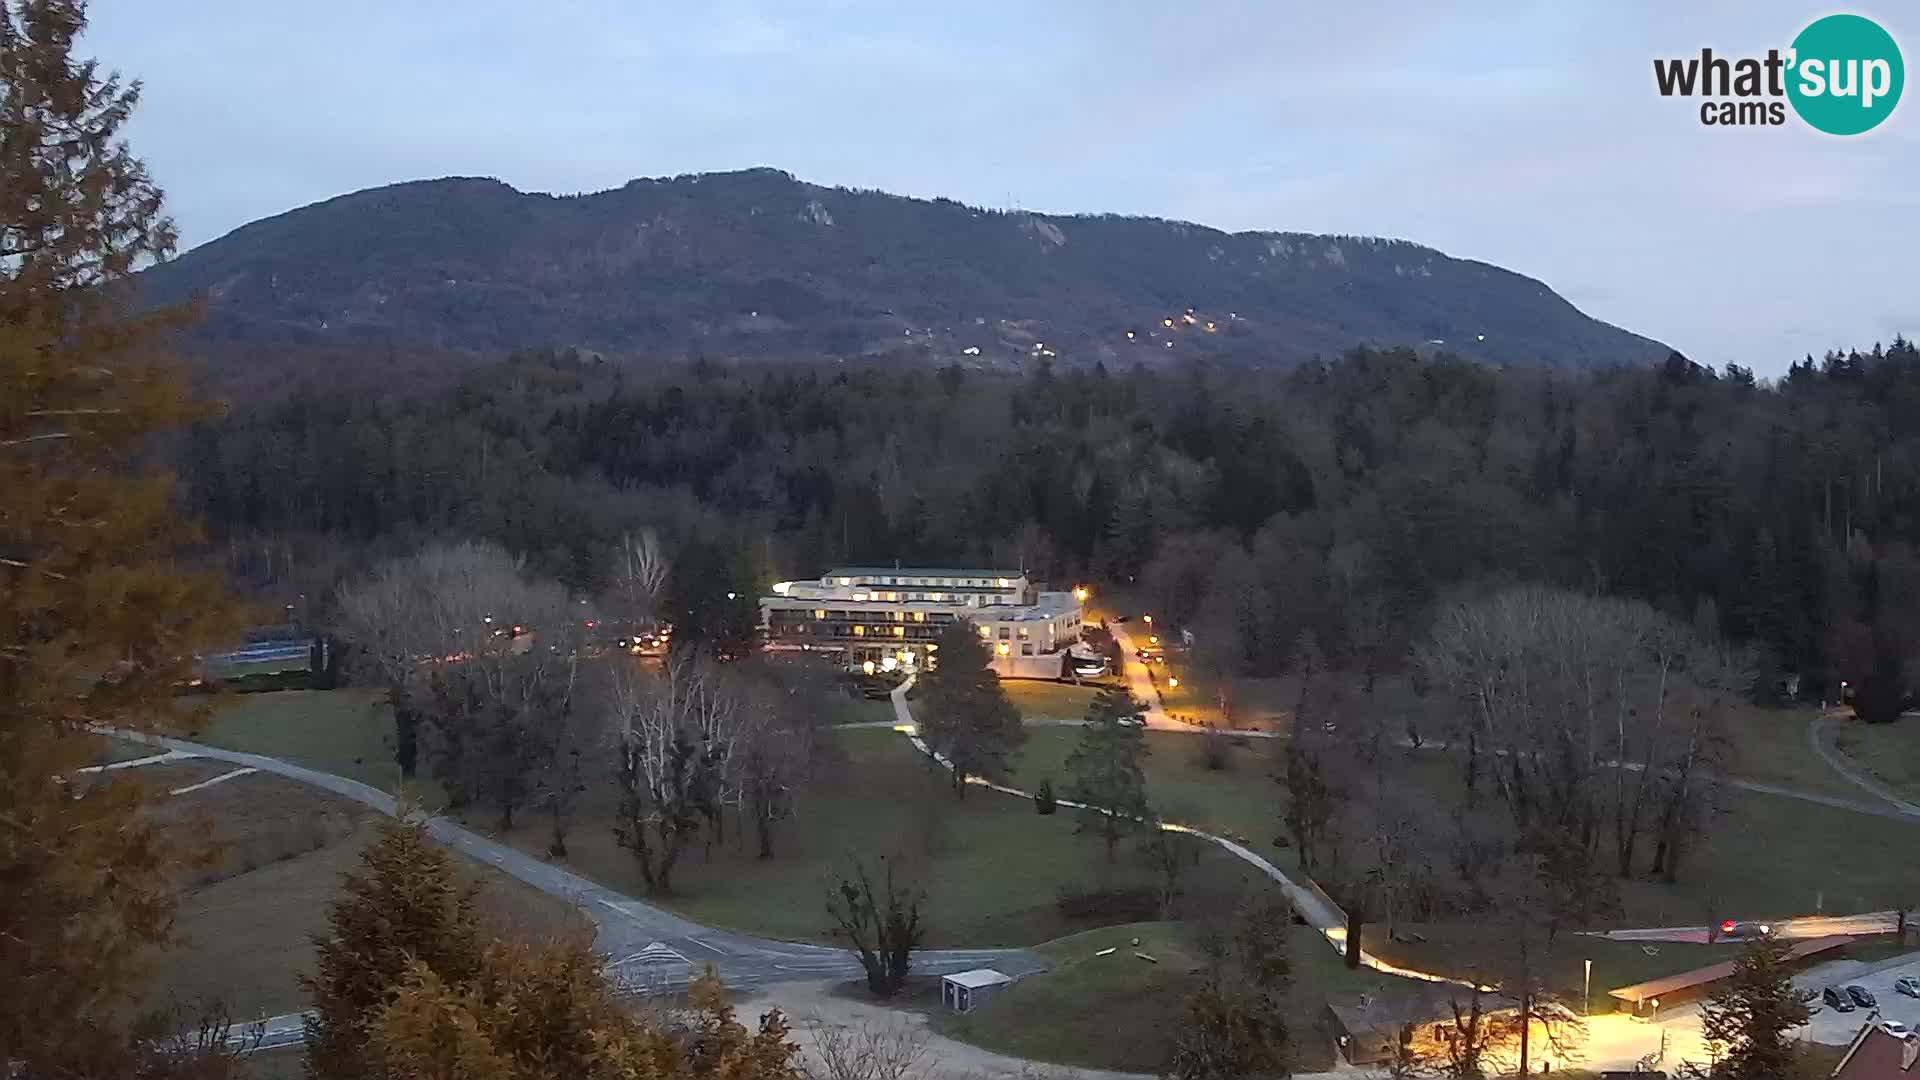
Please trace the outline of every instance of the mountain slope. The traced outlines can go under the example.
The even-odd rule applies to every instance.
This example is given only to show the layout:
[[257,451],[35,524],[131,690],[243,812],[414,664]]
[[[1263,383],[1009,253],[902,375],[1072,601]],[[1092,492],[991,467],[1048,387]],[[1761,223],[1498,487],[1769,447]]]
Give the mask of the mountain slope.
[[636,356],[789,357],[888,355],[927,361],[1012,362],[1045,350],[1065,363],[1154,361],[1202,354],[1260,364],[1286,364],[1364,344],[1438,345],[1485,361],[1577,368],[1654,362],[1667,348],[1586,316],[1537,280],[1405,242],[1291,233],[1231,233],[1158,219],[990,212],[959,204],[808,185],[773,169],[634,181],[618,189],[572,198],[523,193],[495,180],[460,178],[405,183],[349,194],[245,226],[144,274],[149,297],[159,303],[208,294],[207,338],[243,342],[367,341],[485,351],[568,345]]

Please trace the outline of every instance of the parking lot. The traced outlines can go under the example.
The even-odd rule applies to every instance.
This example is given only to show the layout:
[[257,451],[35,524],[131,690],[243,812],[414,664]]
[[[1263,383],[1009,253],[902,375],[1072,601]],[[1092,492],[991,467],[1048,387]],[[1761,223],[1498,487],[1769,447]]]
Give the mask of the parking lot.
[[[1848,960],[1834,961],[1808,970],[1793,981],[1798,988],[1818,992],[1830,985],[1844,993],[1847,985],[1856,984],[1866,988],[1875,998],[1882,1019],[1901,1022],[1920,1030],[1920,1000],[1895,993],[1892,983],[1901,976],[1920,976],[1920,953],[1907,953],[1902,956],[1869,964]],[[1850,1041],[1873,1010],[1856,1007],[1853,1011],[1842,1013],[1815,1000],[1820,1007],[1809,1024],[1808,1038],[1816,1042],[1840,1045]]]

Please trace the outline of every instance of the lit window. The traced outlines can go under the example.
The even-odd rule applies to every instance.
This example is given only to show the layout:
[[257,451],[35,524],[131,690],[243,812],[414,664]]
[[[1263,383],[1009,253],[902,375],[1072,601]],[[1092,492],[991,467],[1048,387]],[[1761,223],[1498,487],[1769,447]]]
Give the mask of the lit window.
[[894,635],[896,638],[905,636],[905,630],[904,626],[894,626],[893,631]]
[[1006,588],[1010,586],[1010,580],[1005,578],[1000,578],[997,583],[999,588]]
[[898,602],[898,593],[889,591],[885,595],[888,602]]
[[858,602],[863,602],[869,600],[869,595],[864,592],[857,592],[853,594],[853,599]]
[[825,620],[827,612],[823,609],[816,609],[814,612],[814,618],[817,620]]
[[854,636],[864,636],[866,628],[861,625],[855,625],[852,629]]
[[978,627],[981,638],[991,638],[991,628],[986,626],[982,626]]
[[842,577],[838,579],[838,584],[841,586],[848,586],[852,584],[851,578]]
[[926,613],[922,611],[915,611],[913,614],[914,621],[922,623],[926,622]]
[[1005,643],[1002,643],[997,646],[997,651],[1000,656],[1009,656],[1011,651],[1009,645]]
[[1018,637],[1024,640],[1030,638],[1030,632],[1029,628],[1025,626],[1018,627]]

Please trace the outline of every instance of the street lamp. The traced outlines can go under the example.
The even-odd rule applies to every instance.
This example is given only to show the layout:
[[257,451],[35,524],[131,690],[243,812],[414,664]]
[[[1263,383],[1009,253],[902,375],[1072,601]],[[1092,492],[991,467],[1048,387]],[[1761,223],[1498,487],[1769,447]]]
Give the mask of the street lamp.
[[1151,625],[1153,621],[1150,614],[1143,614],[1142,618],[1147,625]]
[[1168,688],[1178,688],[1179,684],[1177,677],[1169,676],[1168,681]]
[[1584,964],[1583,1015],[1584,1017],[1590,1014],[1590,992],[1592,959],[1585,959]]
[[1073,595],[1076,601],[1083,603],[1089,598],[1090,591],[1085,585],[1078,586],[1073,589]]

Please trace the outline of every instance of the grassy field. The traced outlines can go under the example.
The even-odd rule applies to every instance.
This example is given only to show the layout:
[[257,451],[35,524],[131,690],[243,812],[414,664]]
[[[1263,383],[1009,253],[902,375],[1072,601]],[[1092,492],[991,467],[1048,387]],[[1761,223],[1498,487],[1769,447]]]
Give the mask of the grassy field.
[[[1145,766],[1150,804],[1164,817],[1208,831],[1247,837],[1264,849],[1276,833],[1282,788],[1271,778],[1275,742],[1249,739],[1228,748],[1228,769],[1210,772],[1197,762],[1205,736],[1182,733],[1148,731],[1145,735],[1149,751]],[[1065,763],[1082,733],[1076,728],[1029,729],[1027,742],[1015,766],[1012,784],[1030,790],[1049,777],[1063,798],[1070,783]]]
[[[360,868],[359,852],[375,831],[367,821],[356,831],[311,852],[264,865],[189,892],[182,902],[175,928],[182,944],[162,957],[166,986],[159,992],[185,1002],[223,1002],[236,1018],[245,1019],[295,1012],[306,1003],[297,980],[312,970],[312,936],[326,930],[328,906],[340,895],[341,875]],[[591,932],[591,925],[578,909],[458,855],[454,856],[469,880],[483,883],[481,912],[495,932],[538,939]]]
[[[1731,944],[1638,943],[1569,934],[1558,936],[1545,968],[1545,986],[1576,1010],[1582,1005],[1586,960],[1592,960],[1592,1006],[1595,1012],[1611,1009],[1606,990],[1712,965],[1738,956],[1742,946]],[[1420,935],[1425,941],[1390,940],[1378,929],[1366,939],[1367,950],[1393,963],[1416,970],[1469,973],[1500,955],[1506,929],[1482,923],[1452,923],[1402,927],[1401,938]],[[1488,970],[1487,978],[1498,974]]]
[[1838,747],[1876,778],[1907,797],[1920,799],[1920,718],[1910,715],[1889,725],[1866,724],[1850,718],[1836,718],[1828,722],[1828,726]]
[[[971,1014],[935,1013],[935,1025],[944,1034],[1000,1052],[1066,1066],[1153,1073],[1165,1066],[1180,1024],[1182,1006],[1204,962],[1190,925],[1164,922],[1109,927],[1046,943],[1037,949],[1053,964],[1050,971],[1026,978]],[[1298,1049],[1296,1069],[1320,1069],[1330,1064],[1330,1052],[1315,1035],[1325,1002],[1357,997],[1361,993],[1388,994],[1412,984],[1368,970],[1348,971],[1322,938],[1306,928],[1295,927],[1291,939],[1293,988],[1290,1020]],[[1140,960],[1135,953],[1151,955],[1158,963]],[[1117,950],[1106,956],[1095,955],[1109,946]]]
[[[1706,842],[1689,852],[1676,885],[1641,879],[1620,882],[1626,925],[1699,924],[1711,917],[1772,918],[1819,912],[1844,913],[1888,908],[1902,889],[1920,882],[1920,872],[1888,853],[1909,850],[1920,838],[1920,828],[1896,821],[1774,796],[1731,790],[1722,795],[1722,809],[1707,826]],[[1150,732],[1147,771],[1149,800],[1164,816],[1210,830],[1244,836],[1285,871],[1298,867],[1291,849],[1273,849],[1284,792],[1271,777],[1277,743],[1252,740],[1230,751],[1227,771],[1207,771],[1195,760],[1201,736]],[[1431,803],[1442,812],[1457,803],[1457,762],[1447,753],[1395,751],[1388,769],[1396,787],[1431,793]],[[1070,729],[1033,729],[1016,769],[1016,784],[1029,787],[1048,775],[1062,794],[1069,787],[1063,764],[1079,732]]]
[[382,692],[368,689],[298,690],[238,695],[216,712],[204,729],[191,737],[214,746],[276,757],[322,771],[353,778],[390,792],[400,785],[400,772],[393,755],[394,724]]
[[1091,702],[1098,693],[1095,687],[1037,680],[1007,679],[1000,682],[1011,702],[1016,706],[1027,721],[1077,721],[1083,719]]
[[839,724],[862,723],[893,723],[896,718],[890,698],[871,699],[863,697],[836,696],[832,702],[833,722]]
[[[873,866],[882,854],[897,857],[915,885],[928,893],[929,945],[1027,945],[1086,928],[1061,916],[1055,901],[1062,886],[1108,881],[1120,885],[1145,881],[1145,871],[1126,857],[1109,870],[1092,838],[1076,836],[1071,816],[1037,816],[1033,803],[974,788],[963,802],[954,798],[949,781],[899,735],[881,728],[840,733],[847,759],[802,791],[795,819],[780,826],[774,860],[760,861],[737,833],[711,848],[700,845],[685,853],[674,873],[675,894],[655,901],[707,924],[787,939],[824,941],[829,925],[823,902],[828,875],[857,855]],[[613,791],[597,784],[580,810],[581,825],[570,839],[567,866],[635,897],[646,893],[632,854],[616,844],[611,834]],[[1210,845],[1202,849],[1193,889],[1210,895],[1237,888],[1247,875]],[[532,854],[543,854],[546,839],[535,822],[506,839]]]

